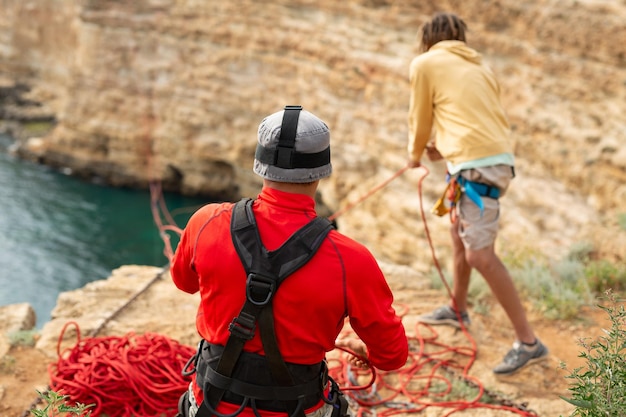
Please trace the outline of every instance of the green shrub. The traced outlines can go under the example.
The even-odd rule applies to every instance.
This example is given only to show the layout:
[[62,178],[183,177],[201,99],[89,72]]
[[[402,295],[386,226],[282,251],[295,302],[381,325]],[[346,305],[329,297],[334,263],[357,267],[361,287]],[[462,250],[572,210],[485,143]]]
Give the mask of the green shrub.
[[[574,381],[570,388],[571,398],[560,397],[576,407],[571,416],[591,417],[626,416],[626,356],[626,312],[623,305],[619,305],[610,290],[606,292],[609,299],[609,306],[597,306],[608,314],[611,322],[611,328],[605,331],[605,335],[591,341],[587,338],[580,340],[580,344],[585,350],[578,356],[586,360],[586,366],[574,369],[568,377]],[[566,365],[562,362],[561,368],[566,370]]]
[[429,389],[429,393],[434,397],[435,397],[437,402],[446,402],[465,401],[478,398],[478,403],[491,404],[498,404],[503,401],[489,391],[482,390],[474,384],[459,378],[452,378],[446,382],[435,380]]
[[38,336],[38,332],[35,328],[31,330],[23,330],[11,332],[7,334],[11,346],[24,346],[31,347],[35,345],[36,339],[37,334]]
[[533,301],[534,308],[543,313],[547,318],[556,319],[569,319],[577,317],[580,307],[591,302],[591,294],[585,278],[583,264],[579,261],[568,258],[551,266],[545,261],[538,260],[534,258],[528,260],[524,263],[518,263],[516,268],[511,268],[510,272],[520,293],[526,298]]
[[32,136],[41,135],[45,134],[51,130],[54,124],[50,122],[36,122],[27,122],[23,124],[23,128],[25,132]]
[[579,261],[583,263],[587,263],[590,259],[595,250],[594,245],[590,242],[585,241],[583,242],[578,242],[572,245],[566,258],[570,260]]
[[[561,261],[551,260],[547,256],[532,249],[505,252],[502,260],[507,267],[521,296],[526,300],[532,300],[534,309],[541,312],[547,319],[573,319],[579,316],[580,307],[592,304],[594,297],[610,288],[616,291],[626,290],[626,265],[615,264],[605,260],[594,260],[595,250],[593,244],[586,242],[579,242],[571,246],[568,254]],[[468,296],[474,311],[480,314],[487,314],[493,301],[490,289],[480,274],[473,270]],[[433,267],[430,272],[431,288],[444,290],[444,286],[437,270]],[[444,271],[444,276],[450,287],[452,286],[452,277],[448,271]]]
[[10,355],[4,355],[0,360],[0,373],[6,374],[10,374],[14,372],[16,368],[16,358]]
[[585,268],[585,274],[589,283],[590,288],[595,292],[601,294],[608,289],[611,289],[615,291],[621,291],[626,289],[626,266],[623,265],[619,266],[612,263],[606,260],[590,261]]

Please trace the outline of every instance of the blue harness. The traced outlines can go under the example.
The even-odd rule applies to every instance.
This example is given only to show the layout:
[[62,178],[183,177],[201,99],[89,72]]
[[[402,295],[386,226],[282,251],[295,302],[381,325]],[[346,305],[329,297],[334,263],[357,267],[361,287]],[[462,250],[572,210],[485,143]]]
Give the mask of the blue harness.
[[477,182],[467,180],[467,179],[459,175],[456,179],[456,182],[460,185],[462,190],[479,208],[482,217],[484,210],[484,205],[482,199],[484,197],[495,199],[498,199],[500,195],[500,191],[497,187]]

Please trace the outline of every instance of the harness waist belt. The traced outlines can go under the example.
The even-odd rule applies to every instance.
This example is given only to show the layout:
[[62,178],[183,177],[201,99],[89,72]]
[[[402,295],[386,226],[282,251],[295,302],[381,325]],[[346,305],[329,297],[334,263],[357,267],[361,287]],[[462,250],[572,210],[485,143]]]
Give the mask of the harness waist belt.
[[201,388],[209,385],[225,391],[222,400],[232,404],[241,404],[248,399],[255,399],[256,407],[261,410],[284,412],[284,402],[302,399],[305,409],[313,407],[321,401],[328,383],[328,372],[324,361],[313,365],[287,364],[293,376],[295,385],[291,386],[280,386],[275,383],[271,375],[267,359],[263,356],[248,352],[242,352],[231,378],[221,374],[215,370],[217,362],[223,351],[223,346],[210,344],[203,340],[200,347],[200,352],[196,366],[196,382]]
[[306,383],[294,386],[269,386],[253,384],[236,379],[223,376],[209,366],[206,369],[204,382],[212,385],[218,388],[226,390],[233,394],[258,400],[271,400],[288,401],[304,397],[321,391],[321,382],[319,376]]
[[486,197],[494,199],[498,199],[500,195],[500,190],[496,187],[481,183],[468,180],[461,176],[458,176],[457,181],[460,185],[466,188],[471,188],[473,192],[477,194],[482,197]]

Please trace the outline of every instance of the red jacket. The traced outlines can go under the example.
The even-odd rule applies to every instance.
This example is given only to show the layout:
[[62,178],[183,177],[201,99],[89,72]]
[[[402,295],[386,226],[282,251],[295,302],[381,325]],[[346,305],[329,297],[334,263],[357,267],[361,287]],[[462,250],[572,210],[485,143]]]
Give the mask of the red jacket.
[[[276,339],[285,361],[300,364],[314,364],[323,360],[326,352],[333,350],[335,341],[343,326],[345,317],[349,317],[351,326],[368,348],[369,361],[377,368],[384,370],[398,369],[405,364],[408,354],[408,345],[403,325],[392,307],[393,295],[373,255],[362,245],[332,229],[313,258],[282,283],[273,300]],[[200,291],[201,299],[196,320],[197,329],[202,338],[213,344],[225,345],[229,335],[228,326],[239,313],[245,301],[246,273],[233,245],[230,233],[232,203],[205,205],[191,217],[182,235],[171,266],[171,274],[176,287],[191,294]],[[297,230],[316,216],[314,200],[307,195],[288,193],[265,186],[252,207],[263,243],[268,250],[276,250]],[[244,350],[264,354],[258,331],[254,338],[245,345]],[[202,399],[202,391],[194,384],[198,404]],[[218,408],[228,414],[230,405],[222,402]],[[251,409],[241,415],[253,415]]]

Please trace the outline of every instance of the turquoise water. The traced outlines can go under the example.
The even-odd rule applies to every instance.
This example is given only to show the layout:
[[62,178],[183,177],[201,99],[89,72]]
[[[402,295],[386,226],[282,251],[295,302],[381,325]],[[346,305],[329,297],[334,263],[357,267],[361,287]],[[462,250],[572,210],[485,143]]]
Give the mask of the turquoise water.
[[[28,302],[32,305],[37,315],[37,328],[48,320],[60,292],[79,288],[92,281],[107,278],[116,267],[131,264],[163,266],[169,262],[163,252],[164,245],[151,213],[149,191],[118,189],[90,183],[59,173],[48,168],[12,157],[5,151],[11,142],[9,136],[0,136],[0,305]],[[179,227],[184,226],[192,213],[206,201],[173,194],[165,194],[167,207]],[[176,235],[170,234],[174,248],[178,241]]]

